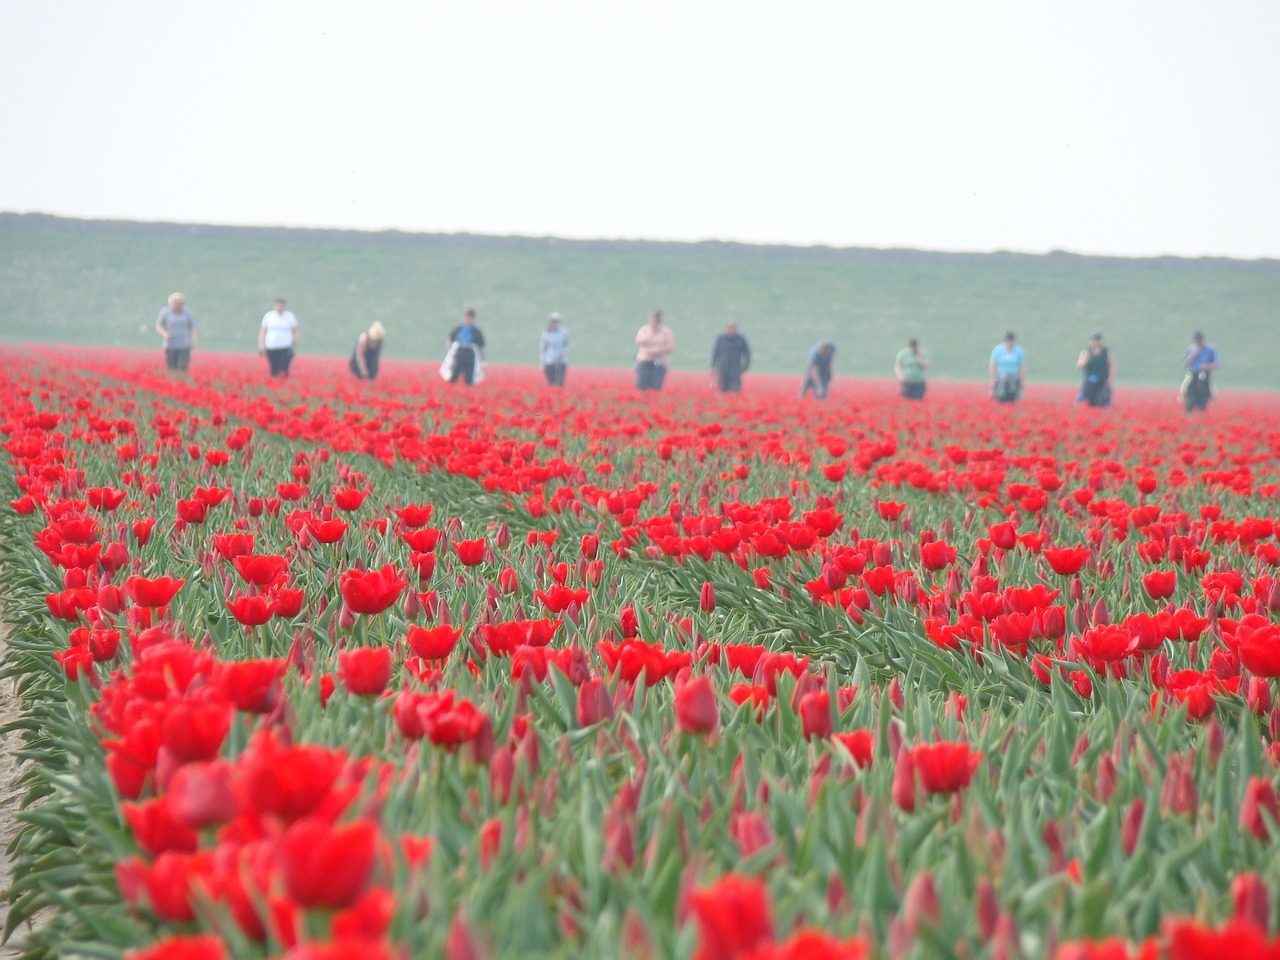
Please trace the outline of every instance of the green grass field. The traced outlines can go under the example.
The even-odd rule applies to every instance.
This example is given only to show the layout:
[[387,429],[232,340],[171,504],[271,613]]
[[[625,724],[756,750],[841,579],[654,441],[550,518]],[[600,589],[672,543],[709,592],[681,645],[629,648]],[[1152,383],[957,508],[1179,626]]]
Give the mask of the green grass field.
[[908,336],[918,336],[933,356],[935,379],[983,379],[990,350],[1008,328],[1016,329],[1028,355],[1028,376],[1040,382],[1074,382],[1074,360],[1092,330],[1103,331],[1115,353],[1118,384],[1175,387],[1191,330],[1202,327],[1224,356],[1218,385],[1225,389],[1280,389],[1280,261],[1097,258],[1072,255],[950,254],[875,250],[418,235],[77,221],[39,216],[0,215],[0,337],[9,340],[158,348],[153,321],[171,290],[183,290],[199,325],[202,350],[252,351],[262,314],[283,295],[302,323],[301,353],[348,354],[359,331],[376,319],[388,327],[388,358],[422,359],[442,355],[445,335],[468,304],[475,305],[495,363],[535,364],[538,335],[548,311],[559,310],[573,337],[572,362],[583,366],[628,367],[633,359],[632,337],[651,309],[662,307],[678,338],[676,369],[705,368],[715,332],[734,319],[751,342],[759,371],[799,374],[810,345],[826,336],[838,342],[836,375],[889,377],[894,356]]

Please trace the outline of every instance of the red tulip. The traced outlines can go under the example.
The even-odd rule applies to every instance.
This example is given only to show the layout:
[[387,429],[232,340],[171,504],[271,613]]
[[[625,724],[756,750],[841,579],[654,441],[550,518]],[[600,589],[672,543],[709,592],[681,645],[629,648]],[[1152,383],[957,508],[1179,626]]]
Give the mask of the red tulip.
[[935,571],[944,569],[956,561],[958,553],[955,547],[942,540],[934,540],[920,545],[921,564],[925,569]]
[[442,624],[432,628],[410,625],[406,635],[406,641],[415,654],[425,660],[438,660],[446,658],[454,649],[462,632],[447,624]]
[[228,703],[219,700],[203,702],[188,699],[179,701],[168,707],[161,725],[163,745],[181,762],[209,760],[216,756],[230,730],[233,711]]
[[268,586],[284,575],[288,568],[288,561],[284,556],[251,554],[232,557],[232,563],[235,569],[246,582],[262,587]]
[[689,897],[689,904],[697,922],[699,931],[698,948],[694,954],[695,960],[745,960],[755,948],[771,942],[774,936],[770,905],[763,881],[730,873],[720,879],[710,887],[693,892]]
[[197,831],[230,821],[237,814],[237,803],[232,789],[233,767],[225,761],[215,760],[203,763],[189,763],[179,768],[167,784],[166,795],[170,801],[170,809],[176,820]]
[[800,698],[798,709],[802,722],[804,736],[809,739],[831,737],[832,727],[829,691],[823,689],[810,692]]
[[339,652],[338,679],[348,693],[358,696],[377,696],[384,692],[390,680],[393,668],[391,650],[386,647],[363,647]]
[[1177,572],[1173,570],[1167,571],[1153,571],[1142,574],[1142,581],[1144,589],[1152,599],[1165,599],[1172,596],[1177,586]]
[[430,504],[421,505],[415,504],[407,504],[393,511],[405,527],[412,528],[425,527],[430,521],[434,506]]
[[327,799],[344,764],[342,755],[326,747],[314,746],[279,746],[272,736],[258,736],[240,759],[242,805],[262,813],[277,815],[288,820],[298,819],[313,811]]
[[290,826],[280,842],[281,864],[286,890],[301,906],[334,909],[350,907],[363,893],[372,875],[379,836],[377,828],[370,821],[362,820],[342,825],[335,825],[318,818],[304,818]]
[[185,579],[176,579],[166,576],[148,579],[138,575],[134,575],[127,578],[124,583],[124,591],[136,605],[148,608],[159,608],[167,606],[185,583]]
[[158,941],[149,947],[131,951],[125,954],[124,960],[225,960],[229,955],[222,940],[211,934],[172,936]]
[[1253,960],[1280,960],[1280,938],[1271,938],[1267,932],[1249,924],[1230,922],[1223,928],[1216,930],[1201,926],[1193,921],[1173,921],[1168,924],[1168,960],[1222,960],[1226,958],[1249,958]]
[[682,731],[692,734],[703,734],[713,732],[718,727],[718,701],[709,677],[705,673],[689,679],[679,686],[675,694],[675,709],[678,725]]
[[348,570],[339,576],[339,587],[347,608],[354,614],[375,615],[393,606],[408,583],[399,573],[392,564],[388,563],[378,570],[368,571]]
[[919,776],[921,786],[926,792],[941,793],[955,792],[968,785],[982,758],[982,753],[973,751],[967,743],[941,741],[930,744],[921,744],[911,749],[912,762]]
[[226,601],[226,606],[236,620],[244,626],[259,626],[271,619],[275,612],[274,604],[269,596],[265,594],[257,594],[252,596],[238,596]]
[[486,540],[480,539],[457,541],[453,542],[453,548],[460,562],[467,566],[476,566],[484,563],[487,550]]
[[1236,632],[1237,651],[1241,662],[1255,676],[1268,678],[1280,676],[1280,627],[1273,623],[1268,622],[1261,626],[1247,628],[1242,625]]
[[1042,554],[1054,573],[1061,575],[1074,575],[1082,569],[1090,556],[1090,547],[1083,545],[1069,547],[1047,547],[1042,550]]
[[346,486],[336,488],[333,493],[334,504],[338,509],[346,511],[353,511],[359,508],[370,492]]

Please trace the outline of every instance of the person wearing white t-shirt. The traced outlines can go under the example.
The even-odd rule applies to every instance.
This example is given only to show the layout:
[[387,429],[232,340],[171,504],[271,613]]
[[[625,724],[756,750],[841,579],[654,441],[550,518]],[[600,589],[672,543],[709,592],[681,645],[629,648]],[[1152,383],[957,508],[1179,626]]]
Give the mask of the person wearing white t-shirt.
[[264,316],[259,332],[258,344],[259,352],[267,357],[271,377],[287,378],[295,347],[298,340],[298,321],[294,314],[286,309],[285,299],[276,299],[274,309]]

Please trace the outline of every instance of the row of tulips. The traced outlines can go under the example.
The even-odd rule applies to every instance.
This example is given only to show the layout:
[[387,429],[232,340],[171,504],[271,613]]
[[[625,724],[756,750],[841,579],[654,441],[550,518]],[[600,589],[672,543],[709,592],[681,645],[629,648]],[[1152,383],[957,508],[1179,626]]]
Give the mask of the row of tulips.
[[3,433],[12,495],[3,522],[12,674],[26,701],[28,811],[16,842],[10,930],[44,906],[58,911],[27,937],[30,954],[161,957],[495,956],[900,957],[919,955],[1204,957],[1233,948],[1280,951],[1271,934],[1280,873],[1269,848],[1279,820],[1272,679],[1279,673],[1275,437],[1248,408],[1193,425],[1023,407],[994,423],[967,407],[908,409],[884,399],[854,410],[741,406],[673,393],[653,407],[613,393],[548,398],[515,384],[477,396],[405,380],[379,400],[327,379],[265,388],[226,368],[189,382],[160,381],[129,361],[63,355],[58,377],[9,363]]

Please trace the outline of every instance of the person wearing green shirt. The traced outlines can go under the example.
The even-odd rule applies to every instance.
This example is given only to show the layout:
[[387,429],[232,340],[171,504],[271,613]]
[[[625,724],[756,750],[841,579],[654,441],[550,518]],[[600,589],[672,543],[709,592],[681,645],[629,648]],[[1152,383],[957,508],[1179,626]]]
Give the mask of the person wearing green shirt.
[[925,371],[930,365],[928,354],[921,350],[917,338],[910,338],[906,346],[897,355],[895,362],[895,374],[900,384],[901,395],[905,398],[915,400],[922,399],[926,393]]

